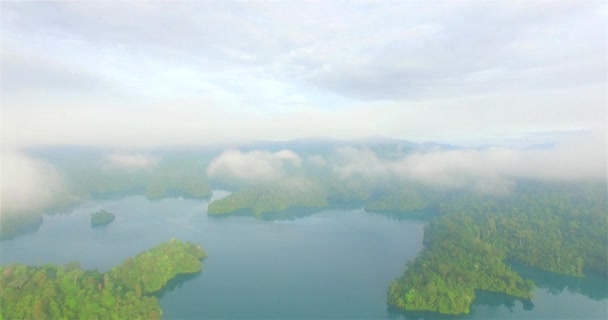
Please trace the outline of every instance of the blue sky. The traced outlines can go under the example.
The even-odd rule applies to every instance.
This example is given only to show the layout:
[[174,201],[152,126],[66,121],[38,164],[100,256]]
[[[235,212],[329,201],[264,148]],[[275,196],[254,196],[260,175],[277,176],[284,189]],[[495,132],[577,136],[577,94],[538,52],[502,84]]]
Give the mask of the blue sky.
[[357,138],[371,135],[408,139],[465,142],[512,141],[524,139],[537,143],[576,133],[605,130],[607,97],[607,30],[608,6],[602,1],[532,1],[356,2],[352,1],[234,2],[112,2],[108,1],[2,2],[1,7],[1,75],[2,143],[18,146],[70,144],[123,147],[151,147],[171,145],[195,145],[257,139],[281,140],[308,137]]

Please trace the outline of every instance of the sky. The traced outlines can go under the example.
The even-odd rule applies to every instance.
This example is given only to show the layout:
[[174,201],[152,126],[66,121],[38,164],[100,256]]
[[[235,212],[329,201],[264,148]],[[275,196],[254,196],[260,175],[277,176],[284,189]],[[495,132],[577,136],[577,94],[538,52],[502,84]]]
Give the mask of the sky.
[[[24,151],[39,146],[93,146],[110,150],[104,161],[105,168],[149,168],[159,161],[148,153],[158,147],[191,147],[239,143],[254,140],[281,140],[324,137],[338,139],[381,137],[450,143],[462,146],[490,144],[494,147],[415,153],[396,160],[381,159],[368,149],[337,149],[329,157],[304,158],[288,149],[273,153],[266,150],[225,150],[205,168],[208,175],[253,181],[281,177],[289,166],[311,163],[330,167],[342,176],[400,177],[434,185],[469,188],[490,193],[508,193],[516,178],[573,180],[606,178],[606,137],[608,94],[608,4],[604,1],[506,1],[159,1],[0,1],[1,212],[38,212],[71,197],[64,176],[50,164]],[[552,143],[553,148],[528,149],[524,146]]]
[[1,2],[0,100],[3,147],[18,148],[45,145],[85,145],[124,148],[145,148],[199,145],[250,140],[282,140],[311,137],[327,137],[344,139],[379,136],[420,141],[473,143],[525,141],[539,143],[592,132],[605,134],[607,118],[607,31],[608,5],[603,1],[375,1],[241,1],[133,2],[87,1]]

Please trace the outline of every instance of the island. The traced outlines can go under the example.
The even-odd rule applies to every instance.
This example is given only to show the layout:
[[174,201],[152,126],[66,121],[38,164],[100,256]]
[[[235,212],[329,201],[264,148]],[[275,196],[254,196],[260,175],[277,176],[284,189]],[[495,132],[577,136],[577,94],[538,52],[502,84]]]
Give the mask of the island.
[[78,262],[71,262],[64,266],[49,264],[38,266],[29,266],[21,264],[0,265],[0,319],[161,319],[162,311],[154,293],[161,289],[172,279],[178,275],[200,272],[202,268],[201,260],[206,256],[205,251],[197,244],[172,239],[123,262],[109,272],[101,273],[96,270],[83,270]]
[[469,193],[456,194],[440,199],[441,214],[430,222],[424,233],[424,249],[416,259],[407,263],[406,269],[402,276],[392,282],[387,293],[387,304],[406,311],[430,311],[445,314],[467,314],[478,290],[503,293],[524,300],[531,298],[533,282],[525,279],[511,267],[515,263],[554,273],[582,277],[591,274],[608,275],[608,259],[606,230],[608,230],[606,192],[606,185],[580,183],[580,184],[521,183],[508,197],[478,195]]
[[216,200],[210,203],[208,209],[208,215],[220,215],[244,210],[252,213],[257,217],[272,213],[283,212],[291,208],[322,208],[328,206],[328,201],[326,192],[323,188],[313,181],[309,179],[301,177],[293,177],[240,190],[224,198]]
[[91,226],[93,227],[97,227],[109,224],[110,223],[115,219],[115,215],[112,213],[104,210],[100,210],[100,211],[92,213],[91,216]]

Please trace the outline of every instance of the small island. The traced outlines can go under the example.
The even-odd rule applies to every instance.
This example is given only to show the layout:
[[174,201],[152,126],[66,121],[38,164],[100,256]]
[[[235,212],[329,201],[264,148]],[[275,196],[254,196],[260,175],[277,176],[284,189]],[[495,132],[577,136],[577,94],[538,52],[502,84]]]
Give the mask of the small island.
[[115,219],[115,215],[109,212],[104,210],[100,210],[100,211],[92,213],[91,216],[91,226],[93,227],[97,227],[109,224],[110,223]]

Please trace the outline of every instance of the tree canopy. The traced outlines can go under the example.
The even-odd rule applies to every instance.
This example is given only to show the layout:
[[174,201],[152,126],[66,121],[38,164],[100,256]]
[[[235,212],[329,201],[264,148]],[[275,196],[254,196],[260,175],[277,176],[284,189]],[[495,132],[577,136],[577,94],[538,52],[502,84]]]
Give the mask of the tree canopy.
[[178,274],[199,272],[202,268],[201,261],[206,255],[199,245],[179,241],[172,238],[170,242],[164,243],[125,261],[119,266],[106,273],[101,273],[95,270],[83,270],[78,262],[71,262],[64,266],[48,264],[40,266],[30,266],[15,264],[0,266],[0,319],[161,319],[162,311],[156,298],[150,294],[159,290]]

